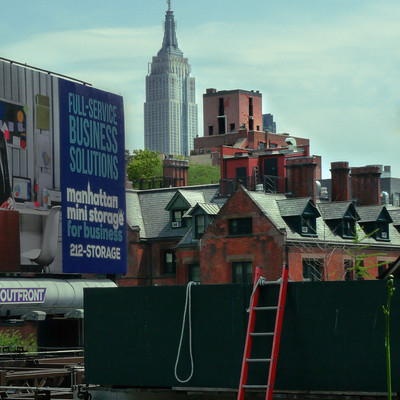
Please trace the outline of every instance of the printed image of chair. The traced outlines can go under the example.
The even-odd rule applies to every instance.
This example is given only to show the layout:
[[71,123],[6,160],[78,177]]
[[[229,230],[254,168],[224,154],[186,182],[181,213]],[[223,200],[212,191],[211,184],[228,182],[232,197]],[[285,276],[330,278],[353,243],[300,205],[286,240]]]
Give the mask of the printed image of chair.
[[43,268],[48,267],[54,260],[56,256],[58,243],[61,207],[60,206],[56,206],[51,209],[46,221],[43,234],[41,248],[29,250],[23,253],[22,252],[22,256],[39,265]]

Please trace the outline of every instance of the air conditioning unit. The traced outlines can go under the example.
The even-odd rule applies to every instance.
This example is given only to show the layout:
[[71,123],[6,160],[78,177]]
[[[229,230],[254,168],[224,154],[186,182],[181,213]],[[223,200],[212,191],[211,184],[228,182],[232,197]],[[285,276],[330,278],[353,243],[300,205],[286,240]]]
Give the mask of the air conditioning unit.
[[308,227],[307,226],[303,226],[302,229],[302,233],[307,233],[308,231]]
[[181,222],[172,222],[172,226],[173,228],[177,228],[181,227]]

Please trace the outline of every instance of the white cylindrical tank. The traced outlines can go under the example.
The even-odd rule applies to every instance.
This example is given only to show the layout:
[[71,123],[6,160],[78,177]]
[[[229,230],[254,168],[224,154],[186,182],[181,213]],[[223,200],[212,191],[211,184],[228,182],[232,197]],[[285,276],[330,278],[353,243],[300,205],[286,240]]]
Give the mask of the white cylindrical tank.
[[29,278],[0,278],[0,317],[14,317],[21,316],[31,311],[42,311],[48,314],[53,315],[64,314],[74,310],[83,308],[83,296],[84,288],[103,287],[118,287],[115,283],[110,280],[104,279],[75,279]]

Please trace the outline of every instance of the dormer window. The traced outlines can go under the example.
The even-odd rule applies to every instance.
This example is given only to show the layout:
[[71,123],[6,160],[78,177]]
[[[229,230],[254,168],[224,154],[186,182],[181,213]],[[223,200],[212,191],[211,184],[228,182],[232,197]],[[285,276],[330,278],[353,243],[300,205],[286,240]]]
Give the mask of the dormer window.
[[378,241],[390,241],[389,232],[389,223],[392,223],[393,221],[385,206],[378,206],[365,206],[357,208],[361,218],[360,223],[364,231],[368,235],[372,235],[373,238]]
[[348,201],[342,201],[344,202],[320,203],[318,206],[320,210],[322,216],[325,222],[329,227],[334,235],[338,235],[344,239],[354,239],[356,230],[356,223],[360,218],[354,206],[354,204]]
[[185,226],[185,220],[182,218],[185,212],[185,210],[175,210],[173,211],[172,212],[172,228],[180,228]]
[[311,235],[315,235],[316,233],[316,218],[312,216],[302,216],[301,219],[301,234],[305,236]]
[[173,196],[165,208],[170,214],[170,225],[171,229],[186,228],[188,224],[190,226],[190,219],[187,214],[198,202],[204,202],[204,196],[202,192],[195,191],[189,190],[178,189]]
[[208,226],[212,221],[219,211],[219,207],[217,204],[207,203],[197,203],[188,213],[188,214],[184,216],[192,216],[193,226],[193,239],[199,239],[205,232]]
[[347,238],[354,238],[355,236],[355,220],[353,219],[347,218],[342,220],[342,237]]
[[203,214],[199,214],[195,216],[195,235],[196,239],[200,238],[203,234],[205,230],[205,215]]
[[312,199],[308,198],[299,198],[297,199],[292,199],[278,200],[279,209],[282,217],[289,226],[295,231],[302,236],[317,236],[317,218],[321,216]]
[[389,241],[389,229],[388,224],[389,223],[385,222],[378,221],[377,224],[376,239],[378,240]]

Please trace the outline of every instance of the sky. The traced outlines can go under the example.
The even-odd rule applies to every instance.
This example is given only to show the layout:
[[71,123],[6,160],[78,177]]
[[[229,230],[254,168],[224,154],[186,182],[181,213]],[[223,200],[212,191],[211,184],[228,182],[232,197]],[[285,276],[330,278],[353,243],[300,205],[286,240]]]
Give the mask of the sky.
[[[260,90],[263,100],[263,113],[273,113],[278,132],[310,139],[311,153],[322,156],[322,178],[330,178],[330,162],[348,161],[351,168],[374,164],[391,166],[392,176],[400,178],[400,2],[396,0],[249,0],[245,2],[232,0],[170,0],[177,25],[178,44],[191,66],[191,74],[196,80],[196,96],[199,112],[199,136],[203,135],[202,96],[208,87],[220,90]],[[41,0],[16,0],[2,4],[2,25],[0,56],[89,82],[96,88],[122,95],[124,99],[126,147],[131,152],[144,146],[143,107],[145,100],[145,81],[148,65],[161,47],[163,36],[163,25],[167,4],[166,0],[78,0],[59,1]]]

